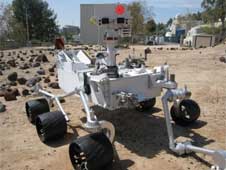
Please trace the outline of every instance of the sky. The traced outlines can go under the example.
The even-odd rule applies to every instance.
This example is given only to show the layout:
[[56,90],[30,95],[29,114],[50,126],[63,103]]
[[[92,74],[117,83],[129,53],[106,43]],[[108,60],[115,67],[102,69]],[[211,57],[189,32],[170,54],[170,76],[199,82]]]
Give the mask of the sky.
[[[129,3],[135,0],[45,0],[49,3],[49,7],[54,10],[57,15],[57,21],[58,23],[61,27],[65,25],[73,25],[80,26],[80,4],[112,3]],[[195,12],[203,10],[200,8],[202,0],[146,0],[147,4],[149,5],[153,8],[153,12],[155,15],[154,17],[157,22],[161,22],[165,23],[167,22],[169,18],[174,17],[179,14],[185,14],[189,12]],[[0,0],[1,1],[8,3],[12,3],[12,0]]]

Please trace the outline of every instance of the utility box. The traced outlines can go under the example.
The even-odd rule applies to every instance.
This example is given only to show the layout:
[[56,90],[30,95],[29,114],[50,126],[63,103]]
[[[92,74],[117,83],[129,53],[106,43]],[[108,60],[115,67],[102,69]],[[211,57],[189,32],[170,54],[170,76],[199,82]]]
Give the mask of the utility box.
[[192,45],[194,48],[209,47],[213,47],[215,44],[215,36],[211,35],[196,35],[192,37]]

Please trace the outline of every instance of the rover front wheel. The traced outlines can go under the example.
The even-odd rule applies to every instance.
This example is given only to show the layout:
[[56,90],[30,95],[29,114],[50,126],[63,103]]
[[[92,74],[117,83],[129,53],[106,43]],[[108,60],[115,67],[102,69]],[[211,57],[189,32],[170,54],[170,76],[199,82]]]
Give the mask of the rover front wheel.
[[200,108],[198,104],[195,101],[188,99],[181,101],[178,108],[173,105],[170,112],[171,112],[171,116],[174,122],[179,125],[183,126],[187,126],[193,123],[199,118],[200,114]]
[[77,139],[72,142],[69,147],[69,153],[71,162],[73,166],[76,170],[78,169],[83,170],[99,170],[104,169],[112,163],[113,159],[113,147],[110,141],[106,135],[102,132],[97,132],[99,133],[93,133],[83,137]]

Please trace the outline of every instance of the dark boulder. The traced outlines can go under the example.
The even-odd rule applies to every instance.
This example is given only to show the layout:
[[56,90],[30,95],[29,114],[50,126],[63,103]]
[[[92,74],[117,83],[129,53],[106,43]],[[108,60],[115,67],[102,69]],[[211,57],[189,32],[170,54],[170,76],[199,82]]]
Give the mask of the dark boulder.
[[49,88],[50,87],[54,89],[60,89],[59,84],[57,82],[53,82],[49,84]]
[[6,110],[6,106],[2,103],[0,101],[0,113],[7,111]]
[[51,81],[49,77],[47,77],[44,79],[44,83],[50,83]]
[[44,54],[38,56],[37,57],[35,60],[37,62],[49,62],[49,61],[46,55]]
[[18,76],[19,75],[15,72],[12,73],[8,75],[8,80],[11,81],[16,81]]
[[23,89],[22,92],[22,96],[26,96],[30,95],[29,90],[27,89]]
[[26,86],[31,87],[35,85],[36,85],[37,81],[38,83],[37,78],[30,78],[32,79],[28,79],[26,83]]
[[37,74],[41,75],[45,75],[45,70],[43,69],[41,69],[37,71]]
[[38,62],[36,62],[32,64],[32,67],[39,67],[40,65],[40,63]]
[[27,81],[28,80],[23,77],[20,78],[17,79],[17,80],[20,85],[25,85]]

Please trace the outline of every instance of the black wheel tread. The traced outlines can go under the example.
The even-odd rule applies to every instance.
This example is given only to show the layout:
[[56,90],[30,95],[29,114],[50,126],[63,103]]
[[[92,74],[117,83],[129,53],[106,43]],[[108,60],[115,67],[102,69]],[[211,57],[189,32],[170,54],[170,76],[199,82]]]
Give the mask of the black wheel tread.
[[[179,125],[183,126],[187,126],[193,123],[199,118],[200,114],[200,108],[198,104],[194,101],[190,99],[182,100],[179,106],[179,110],[174,106],[172,106],[171,111],[171,116],[174,122]],[[189,119],[185,117],[185,116],[182,110],[182,107],[186,107],[185,108],[190,117]]]
[[111,164],[113,160],[113,149],[112,145],[109,140],[104,134],[105,133],[95,133],[77,139],[72,142],[69,148],[69,152],[72,164],[74,167],[75,168],[76,168],[75,159],[74,160],[74,155],[80,151],[85,153],[86,157],[87,164],[87,168],[90,170],[97,170],[102,169],[107,166]]
[[[67,124],[64,116],[61,111],[57,111],[55,112],[51,112],[45,113],[43,114],[38,116],[36,120],[36,126],[37,132],[40,137],[40,139],[44,142],[46,142],[52,139],[55,139],[63,136],[67,131]],[[44,133],[44,134],[42,137],[41,133],[41,129]]]
[[25,106],[26,112],[28,119],[31,123],[35,123],[36,117],[40,114],[45,113],[50,111],[49,105],[47,100],[44,98],[41,99],[31,100],[27,102],[26,102]]

